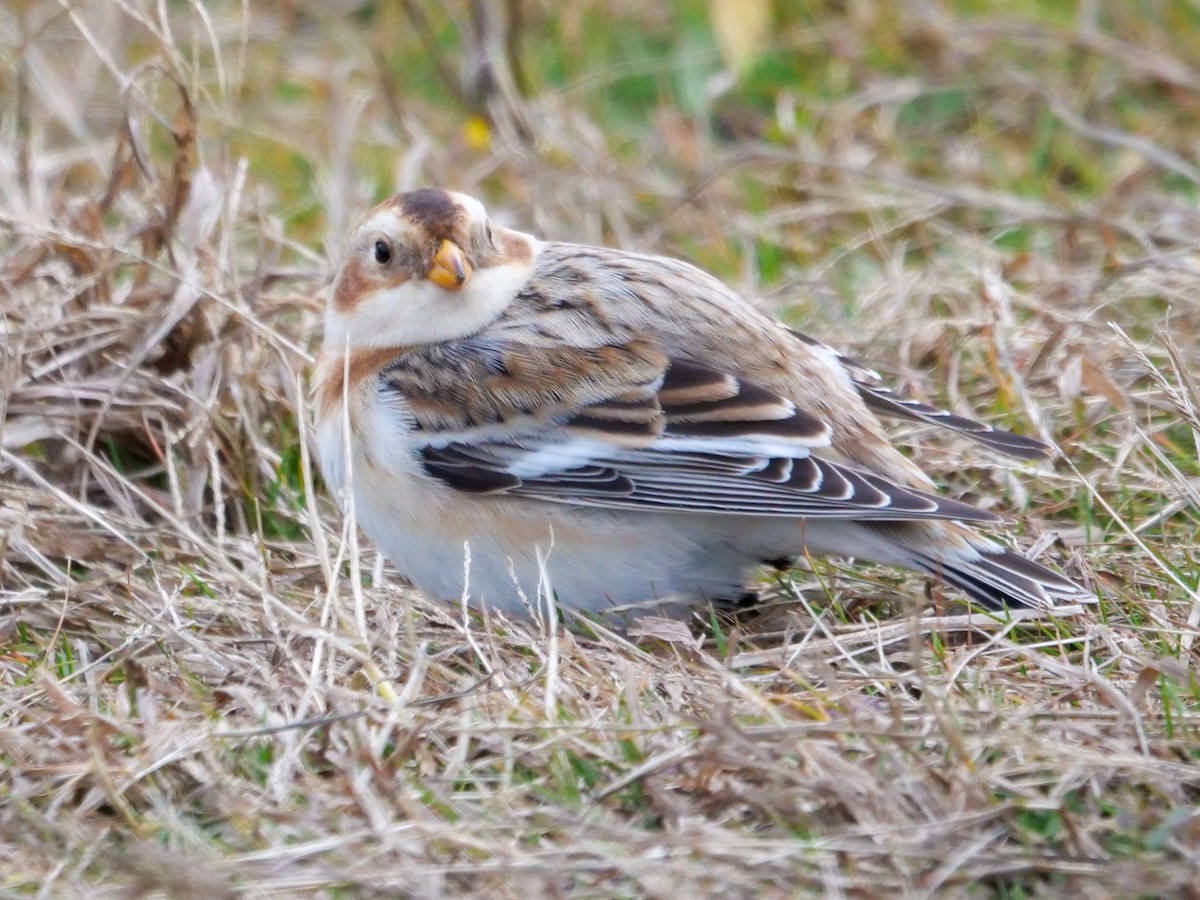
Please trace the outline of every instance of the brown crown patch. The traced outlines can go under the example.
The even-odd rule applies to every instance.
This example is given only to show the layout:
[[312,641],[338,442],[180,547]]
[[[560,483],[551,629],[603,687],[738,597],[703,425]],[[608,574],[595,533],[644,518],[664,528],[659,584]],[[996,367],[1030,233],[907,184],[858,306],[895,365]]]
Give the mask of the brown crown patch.
[[425,188],[399,195],[395,198],[402,214],[425,228],[433,236],[444,237],[454,234],[457,226],[465,220],[465,210],[446,191],[430,188]]

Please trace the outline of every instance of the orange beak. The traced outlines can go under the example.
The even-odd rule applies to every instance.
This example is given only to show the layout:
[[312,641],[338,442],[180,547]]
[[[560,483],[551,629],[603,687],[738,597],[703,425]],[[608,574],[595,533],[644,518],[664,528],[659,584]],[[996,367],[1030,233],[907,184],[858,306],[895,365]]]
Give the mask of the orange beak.
[[433,255],[425,276],[431,281],[446,289],[458,289],[466,282],[471,273],[471,267],[463,251],[453,242],[447,239],[442,241]]

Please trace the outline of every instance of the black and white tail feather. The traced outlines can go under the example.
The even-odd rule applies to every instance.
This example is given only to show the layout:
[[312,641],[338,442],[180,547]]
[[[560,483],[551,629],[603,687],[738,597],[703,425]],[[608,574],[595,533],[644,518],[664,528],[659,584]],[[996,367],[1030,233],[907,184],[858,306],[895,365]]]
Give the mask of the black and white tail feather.
[[[987,608],[1023,608],[1052,610],[1071,605],[1097,602],[1095,596],[1063,576],[1015,552],[986,539],[973,542],[966,554],[936,555],[924,549],[908,548],[906,565],[953,585]],[[916,400],[902,397],[885,385],[880,374],[867,366],[800,332],[788,329],[799,339],[810,346],[819,347],[836,358],[869,408],[874,412],[952,430],[1007,456],[1024,460],[1045,459],[1050,453],[1050,448],[1039,440],[1015,434]],[[901,536],[897,542],[903,547],[906,543]]]
[[983,607],[995,610],[1008,609],[1033,609],[1051,612],[1076,604],[1093,604],[1097,597],[1065,577],[1015,552],[988,541],[989,546],[973,543],[971,549],[979,555],[974,559],[938,557],[928,552],[913,552],[910,558],[911,567],[958,588]]

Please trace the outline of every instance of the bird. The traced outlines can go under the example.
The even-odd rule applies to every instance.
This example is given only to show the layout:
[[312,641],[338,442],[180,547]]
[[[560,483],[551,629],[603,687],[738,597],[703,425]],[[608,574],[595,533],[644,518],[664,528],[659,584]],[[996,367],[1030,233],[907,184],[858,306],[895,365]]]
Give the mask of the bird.
[[939,493],[930,478],[890,441],[879,415],[906,418],[945,427],[1016,458],[1045,457],[1047,445],[891,392],[876,371],[761,312],[718,279],[681,259],[546,240],[493,223],[481,201],[460,192],[426,187],[397,194],[372,209],[350,237],[328,294],[322,347],[312,378],[317,451],[325,484],[401,574],[428,596],[523,617],[544,599],[575,615],[679,615],[744,603],[751,575],[764,564],[811,555],[834,555],[912,570],[957,589],[985,609],[1055,609],[1097,600],[1089,590],[983,533],[1011,520]]

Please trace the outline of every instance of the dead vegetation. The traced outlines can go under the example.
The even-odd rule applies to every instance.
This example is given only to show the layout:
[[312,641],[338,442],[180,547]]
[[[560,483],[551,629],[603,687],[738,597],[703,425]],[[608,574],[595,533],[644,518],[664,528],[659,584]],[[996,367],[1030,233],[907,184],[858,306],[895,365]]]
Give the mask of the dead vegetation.
[[[1197,34],[1188,4],[1161,4],[1147,17],[1103,2],[1023,20],[957,13],[954,4],[831,4],[806,14],[779,11],[758,63],[737,34],[696,46],[687,36],[729,17],[702,3],[645,11],[636,4],[523,4],[517,41],[469,5],[262,5],[29,2],[0,10],[0,548],[0,891],[17,896],[577,895],[1182,894],[1198,880],[1197,715],[1200,304]],[[1031,471],[919,431],[899,432],[951,491],[1022,515],[1026,544],[1097,589],[1100,607],[1076,619],[995,621],[895,573],[822,562],[769,586],[766,610],[741,622],[647,623],[628,636],[480,619],[417,597],[353,540],[312,478],[302,400],[330,262],[348,226],[380,194],[422,183],[481,194],[498,216],[540,234],[688,255],[836,345],[881,364],[914,393],[1056,441],[1064,458]],[[720,49],[744,74],[722,92]],[[653,86],[640,119],[619,104]]]

